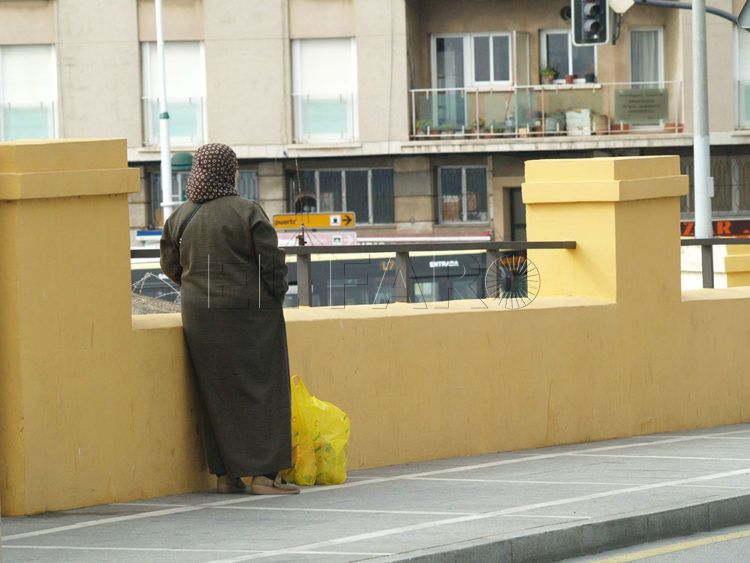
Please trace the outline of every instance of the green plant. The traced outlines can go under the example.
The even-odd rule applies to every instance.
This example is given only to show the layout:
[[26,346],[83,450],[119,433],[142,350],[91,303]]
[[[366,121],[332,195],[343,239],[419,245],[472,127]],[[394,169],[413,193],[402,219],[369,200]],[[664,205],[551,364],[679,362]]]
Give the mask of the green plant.
[[496,121],[492,121],[489,127],[493,130],[492,131],[497,133],[501,133],[505,131],[505,123]]
[[432,124],[431,120],[427,119],[421,119],[416,121],[416,129],[422,131],[424,131],[432,128]]
[[556,69],[550,67],[546,67],[542,69],[540,73],[542,77],[547,78],[551,78],[553,79],[557,77],[559,73]]
[[448,123],[446,123],[441,126],[440,126],[439,130],[442,132],[446,132],[448,133],[461,130],[461,126],[458,123],[452,122]]

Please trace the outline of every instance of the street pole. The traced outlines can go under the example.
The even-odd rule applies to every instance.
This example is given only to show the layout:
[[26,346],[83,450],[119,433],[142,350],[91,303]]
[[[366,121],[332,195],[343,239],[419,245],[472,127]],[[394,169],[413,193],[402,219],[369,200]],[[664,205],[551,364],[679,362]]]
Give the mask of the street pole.
[[713,237],[711,202],[713,195],[713,180],[710,175],[710,151],[708,105],[708,91],[706,21],[705,0],[693,0],[692,20],[693,34],[692,48],[693,68],[693,80],[694,180],[695,234],[696,238],[709,238]]
[[[693,96],[694,162],[694,192],[695,238],[713,238],[711,202],[713,195],[713,179],[710,174],[710,148],[708,106],[707,44],[706,35],[706,11],[705,0],[693,0],[692,19]],[[713,257],[713,247],[708,245],[701,247],[701,255],[703,288],[714,288]]]
[[169,132],[169,116],[167,108],[166,69],[164,48],[163,25],[163,0],[155,0],[156,31],[157,43],[157,53],[159,72],[160,93],[159,100],[160,147],[161,163],[161,184],[163,217],[165,221],[172,212],[172,183],[171,156]]

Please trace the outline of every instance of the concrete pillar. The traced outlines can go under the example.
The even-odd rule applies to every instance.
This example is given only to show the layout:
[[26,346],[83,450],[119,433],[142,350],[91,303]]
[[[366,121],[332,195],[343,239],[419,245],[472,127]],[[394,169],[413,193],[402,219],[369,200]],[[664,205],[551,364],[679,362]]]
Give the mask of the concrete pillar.
[[283,164],[279,161],[260,163],[258,170],[259,192],[259,202],[263,207],[267,214],[271,217],[275,214],[286,212],[285,180]]
[[724,259],[727,287],[750,286],[750,245],[726,245],[726,255]]
[[523,197],[526,204],[528,239],[534,241],[575,240],[577,249],[565,251],[543,250],[529,252],[529,258],[540,268],[542,296],[591,296],[624,303],[659,301],[678,302],[681,297],[680,274],[680,197],[688,192],[688,178],[680,175],[678,156],[634,157],[527,161],[526,180],[523,186]]
[[3,514],[27,514],[83,504],[81,495],[107,500],[106,467],[127,442],[112,427],[122,417],[112,380],[127,377],[131,323],[128,220],[128,194],[138,190],[139,170],[127,168],[125,140],[104,141],[61,141],[0,145],[0,311],[0,479]]

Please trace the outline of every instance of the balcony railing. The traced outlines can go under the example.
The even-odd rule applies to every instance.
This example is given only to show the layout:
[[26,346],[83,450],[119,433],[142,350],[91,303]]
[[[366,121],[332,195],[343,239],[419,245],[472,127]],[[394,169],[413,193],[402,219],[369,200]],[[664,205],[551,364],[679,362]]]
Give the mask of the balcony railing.
[[682,81],[652,83],[618,83],[546,84],[510,87],[506,89],[464,88],[420,89],[411,90],[411,108],[412,112],[411,135],[413,139],[437,140],[441,139],[524,138],[528,137],[682,133],[684,129]]
[[[168,98],[167,103],[170,127],[170,143],[174,146],[194,147],[204,143],[204,99],[200,97],[189,97],[187,98]],[[145,137],[144,141],[147,146],[159,146],[159,98],[143,98],[144,132]]]
[[355,140],[357,136],[357,120],[356,95],[349,93],[333,93],[331,94],[293,94],[295,122],[295,142],[302,143],[350,142]]
[[10,141],[20,139],[42,139],[55,137],[55,104],[51,101],[37,101],[35,102],[0,102],[0,141]]

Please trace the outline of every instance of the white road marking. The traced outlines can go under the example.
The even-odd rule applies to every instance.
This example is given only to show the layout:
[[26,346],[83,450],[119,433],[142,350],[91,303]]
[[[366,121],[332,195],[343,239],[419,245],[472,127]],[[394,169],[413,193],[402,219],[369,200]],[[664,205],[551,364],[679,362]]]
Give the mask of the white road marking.
[[[574,481],[552,481],[530,480],[494,479],[449,478],[429,477],[415,477],[408,480],[423,481],[466,482],[471,483],[477,482],[482,483],[532,484],[554,485],[611,486],[633,486],[642,485],[648,483],[606,482]],[[750,490],[750,485],[746,486],[712,485],[684,484],[674,485],[674,487],[695,488],[711,488],[722,489],[745,490]]]
[[235,563],[280,555],[293,554],[298,550],[311,550],[347,544],[443,526],[447,525],[465,523],[534,510],[620,495],[656,489],[678,484],[704,481],[733,476],[750,471],[750,467],[743,469],[696,477],[637,486],[586,495],[524,505],[476,515],[451,518],[381,530],[373,532],[342,537],[309,544],[231,559],[216,560],[211,563]]
[[605,486],[636,486],[646,484],[646,483],[610,482],[569,481],[553,481],[531,480],[495,479],[452,478],[428,477],[412,477],[408,480],[424,481],[466,482],[471,483],[475,482],[486,483],[528,484],[561,485],[582,485],[586,486],[590,485]]
[[[28,532],[3,536],[3,542],[69,531],[96,526],[162,516],[166,516],[202,510],[206,508],[279,498],[284,496],[271,497],[265,496],[238,495],[236,498],[168,509],[106,518]],[[464,466],[460,466],[416,473],[374,478],[332,486],[325,486],[301,489],[303,494],[309,494],[340,490],[349,488],[390,482],[418,477],[427,477],[435,475],[448,474],[526,462],[560,458],[575,452],[566,451],[556,453],[529,455],[519,454],[509,459]],[[724,436],[750,432],[750,430],[741,430],[693,436],[683,436],[608,446],[602,446],[585,449],[575,453],[590,453],[689,441],[704,438],[708,436]]]
[[131,521],[160,516],[166,516],[196,511],[204,509],[201,505],[195,505],[162,510],[158,510],[122,516],[105,518],[68,525],[22,533],[3,536],[3,547],[9,547],[5,542],[13,540],[40,536],[91,527],[100,525]]
[[236,506],[211,507],[216,510],[245,510],[268,511],[310,512],[343,513],[384,514],[401,515],[426,515],[445,516],[474,515],[479,513],[474,512],[416,511],[353,509],[312,508],[298,507],[292,508],[270,507]]
[[75,546],[54,545],[56,546],[46,545],[37,546],[31,545],[17,545],[13,545],[3,546],[3,549],[49,550],[90,551],[113,551],[138,552],[197,553],[242,553],[246,554],[253,553],[266,553],[262,550],[238,549],[219,549],[166,548],[126,547]]
[[[351,509],[300,508],[257,507],[233,506],[226,506],[224,507],[215,507],[216,510],[246,510],[269,511],[316,512],[351,513],[380,514],[407,515],[427,515],[450,516],[478,515],[482,513],[472,512],[449,512],[415,511],[381,510]],[[574,520],[588,520],[592,517],[584,516],[552,515],[512,515],[515,517],[519,516],[531,518],[567,519]]]
[[113,503],[109,506],[131,506],[154,507],[183,507],[190,506],[192,505],[177,503],[162,503],[140,502],[122,502],[120,503]]
[[[93,551],[143,552],[192,553],[239,553],[248,554],[252,553],[263,554],[269,552],[262,550],[238,549],[203,549],[181,548],[156,548],[122,547],[78,546],[54,546],[46,545],[42,546],[24,545],[10,545],[3,548],[11,549],[44,550]],[[312,555],[341,555],[364,556],[388,556],[394,554],[385,552],[354,552],[332,551],[296,551],[295,554]]]
[[722,489],[743,490],[750,490],[750,486],[739,486],[717,485],[695,485],[692,484],[688,485],[673,485],[676,487],[699,488],[709,488]]
[[[750,435],[746,436],[725,436],[709,434],[703,435],[690,435],[668,434],[663,435],[653,435],[656,437],[691,437],[704,439],[719,440],[750,440]],[[746,433],[750,434],[750,430],[746,430],[742,431],[737,431],[738,434]]]
[[600,454],[578,453],[570,453],[569,456],[580,457],[622,458],[645,459],[685,460],[694,460],[699,461],[703,460],[708,461],[727,461],[750,462],[750,458],[725,458],[711,457],[689,456],[640,455],[614,454]]

